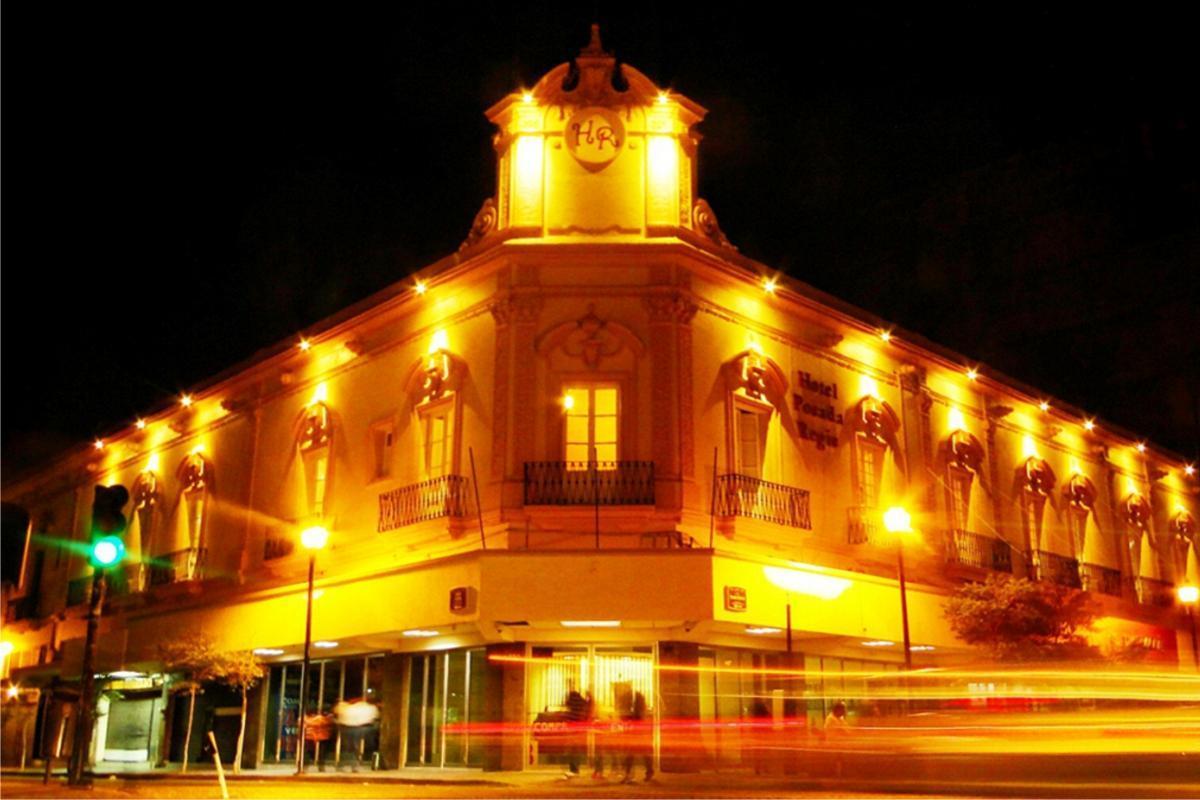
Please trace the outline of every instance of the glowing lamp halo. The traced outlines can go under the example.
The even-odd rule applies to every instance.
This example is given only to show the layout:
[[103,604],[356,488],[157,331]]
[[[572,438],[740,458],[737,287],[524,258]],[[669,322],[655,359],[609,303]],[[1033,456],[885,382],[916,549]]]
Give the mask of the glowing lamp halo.
[[1200,602],[1200,586],[1190,584],[1177,587],[1176,594],[1179,602],[1188,605],[1194,605]]
[[318,525],[314,525],[302,531],[301,536],[301,543],[306,549],[313,550],[319,550],[324,548],[328,542],[329,532],[325,527]]
[[911,524],[911,515],[905,508],[898,506],[894,506],[886,510],[883,515],[883,523],[886,530],[891,533],[909,533],[913,532]]

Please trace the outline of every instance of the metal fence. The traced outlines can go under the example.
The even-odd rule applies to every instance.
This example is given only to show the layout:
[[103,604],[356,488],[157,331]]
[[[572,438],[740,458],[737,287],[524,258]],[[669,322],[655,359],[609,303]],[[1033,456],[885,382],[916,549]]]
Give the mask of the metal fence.
[[654,505],[655,499],[654,464],[650,461],[580,462],[525,462],[524,467],[524,504],[531,505]]
[[445,517],[463,517],[470,513],[469,490],[469,480],[461,475],[446,475],[379,494],[379,513],[377,530],[382,533],[418,522]]
[[742,516],[808,530],[812,528],[810,512],[810,493],[806,490],[738,474],[726,474],[718,478],[716,515],[723,517]]

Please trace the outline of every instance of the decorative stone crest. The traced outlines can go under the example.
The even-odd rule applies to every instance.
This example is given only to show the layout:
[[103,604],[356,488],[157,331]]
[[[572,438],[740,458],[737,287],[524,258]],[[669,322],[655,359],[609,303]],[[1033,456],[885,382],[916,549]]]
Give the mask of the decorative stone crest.
[[181,482],[184,492],[190,493],[200,491],[206,488],[208,481],[208,469],[206,460],[198,453],[193,453],[186,457],[181,466]]
[[1129,525],[1137,529],[1145,529],[1151,515],[1150,505],[1143,495],[1137,492],[1133,492],[1126,499],[1124,503],[1125,518]]
[[644,348],[637,336],[625,326],[610,320],[603,320],[594,313],[594,306],[589,306],[587,314],[576,321],[561,324],[547,333],[538,344],[538,351],[544,355],[558,348],[569,357],[578,358],[590,369],[597,369],[604,359],[614,356],[626,348],[630,349],[636,356],[640,356]]

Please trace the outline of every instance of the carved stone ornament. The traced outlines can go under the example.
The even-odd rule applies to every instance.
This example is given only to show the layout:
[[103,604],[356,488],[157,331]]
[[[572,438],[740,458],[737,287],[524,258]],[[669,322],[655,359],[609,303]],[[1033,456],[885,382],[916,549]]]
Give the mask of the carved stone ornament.
[[627,348],[636,356],[640,356],[644,350],[642,343],[634,333],[619,323],[603,320],[595,314],[593,306],[589,306],[588,312],[580,320],[561,324],[545,334],[537,347],[539,353],[547,354],[558,348],[567,356],[581,359],[588,369],[596,369],[604,359],[611,357]]
[[542,300],[539,296],[519,294],[508,294],[500,297],[488,307],[498,326],[505,326],[511,324],[532,324],[536,322],[543,305]]
[[479,242],[495,229],[497,224],[497,211],[494,199],[489,197],[484,202],[475,216],[467,236],[458,249],[461,252],[472,247]]
[[316,402],[309,405],[306,410],[299,439],[300,449],[305,451],[314,449],[328,445],[332,435],[332,428],[329,411],[325,404],[320,402]]
[[1034,456],[1027,459],[1022,468],[1023,485],[1026,490],[1037,494],[1048,496],[1053,489],[1056,480],[1053,471],[1045,460]]
[[1124,503],[1125,518],[1130,526],[1140,529],[1145,528],[1151,516],[1151,511],[1149,503],[1140,493],[1134,492],[1127,497]]
[[674,323],[685,324],[691,321],[698,310],[698,306],[685,294],[678,292],[658,292],[649,294],[644,297],[644,301],[651,323]]
[[159,498],[158,479],[154,472],[150,470],[145,470],[139,476],[134,486],[132,494],[133,508],[136,510],[150,507],[157,504]]
[[694,206],[692,215],[694,229],[720,247],[736,251],[737,249],[727,238],[720,227],[715,213],[705,199],[697,199]]
[[1070,505],[1080,509],[1093,509],[1097,495],[1097,491],[1091,481],[1083,475],[1076,473],[1067,481],[1063,488],[1063,493]]
[[1181,510],[1172,518],[1171,525],[1171,529],[1176,536],[1185,539],[1190,539],[1196,534],[1196,524],[1194,518],[1186,511]]
[[628,70],[633,74],[628,76],[611,53],[605,51],[601,42],[599,26],[592,24],[589,43],[569,65],[563,65],[547,74],[532,91],[533,96],[544,104],[565,107],[599,106],[611,108],[650,104],[657,96],[656,88],[635,70]]
[[181,484],[185,492],[196,492],[206,488],[208,480],[207,461],[198,453],[193,453],[186,457],[181,466]]
[[450,358],[444,351],[439,350],[426,356],[424,370],[424,380],[422,389],[427,400],[433,400],[440,399],[446,390],[450,374]]
[[975,473],[981,473],[984,457],[984,451],[982,445],[970,434],[961,430],[954,430],[949,437],[949,452],[951,463]]

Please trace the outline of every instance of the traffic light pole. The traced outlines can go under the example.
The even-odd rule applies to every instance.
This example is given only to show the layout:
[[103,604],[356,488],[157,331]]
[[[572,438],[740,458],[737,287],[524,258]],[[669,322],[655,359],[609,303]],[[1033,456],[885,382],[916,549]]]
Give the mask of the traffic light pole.
[[107,586],[107,569],[95,568],[89,609],[81,679],[81,688],[68,775],[68,785],[77,786],[90,784],[90,775],[85,776],[91,744],[95,702],[95,658],[96,636]]

